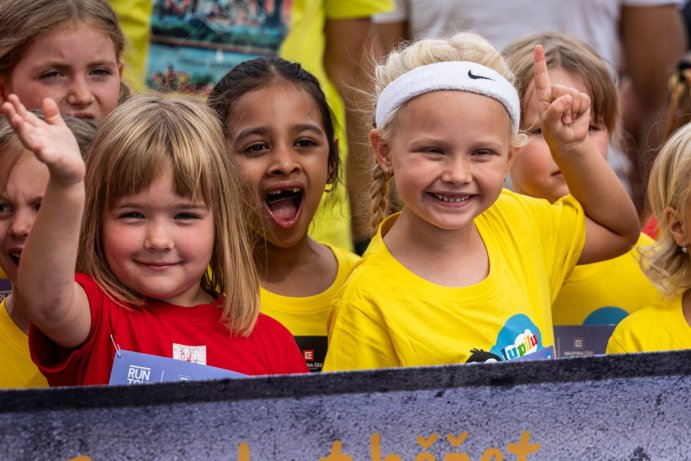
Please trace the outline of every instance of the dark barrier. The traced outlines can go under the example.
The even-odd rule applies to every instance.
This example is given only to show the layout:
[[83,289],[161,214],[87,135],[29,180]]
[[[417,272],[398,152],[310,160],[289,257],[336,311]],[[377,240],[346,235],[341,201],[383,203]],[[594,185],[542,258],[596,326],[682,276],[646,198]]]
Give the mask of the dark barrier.
[[313,375],[119,387],[72,388],[0,392],[0,459],[187,460],[425,461],[576,460],[691,460],[691,351],[665,353],[565,359],[535,362],[482,364]]

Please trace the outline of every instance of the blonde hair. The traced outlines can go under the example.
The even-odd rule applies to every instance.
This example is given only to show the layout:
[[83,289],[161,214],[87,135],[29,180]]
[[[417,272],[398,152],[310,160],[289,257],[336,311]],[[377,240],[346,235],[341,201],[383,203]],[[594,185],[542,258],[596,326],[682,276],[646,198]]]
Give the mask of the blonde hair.
[[140,306],[146,302],[141,295],[133,291],[116,278],[106,261],[103,234],[104,215],[115,207],[119,198],[142,191],[152,183],[163,168],[172,166],[176,192],[183,197],[201,197],[212,211],[214,220],[214,244],[208,270],[200,278],[201,287],[213,296],[226,296],[222,303],[224,321],[232,333],[247,335],[253,330],[259,311],[258,279],[242,214],[238,175],[226,151],[220,122],[213,112],[201,103],[181,97],[167,97],[152,94],[136,96],[115,109],[106,120],[93,143],[92,152],[87,161],[86,186],[87,195],[80,246],[79,269],[92,275],[114,301]]
[[[485,39],[479,35],[469,32],[461,32],[449,38],[424,39],[398,49],[391,52],[384,63],[376,66],[374,74],[374,93],[370,99],[371,113],[374,114],[378,97],[386,86],[400,76],[418,67],[440,62],[457,61],[467,61],[477,63],[493,69],[513,84],[514,78],[512,71],[499,52]],[[373,181],[370,188],[372,219],[372,226],[375,231],[379,224],[388,215],[389,201],[388,195],[390,174],[386,172],[375,162],[373,170]],[[390,140],[393,135],[398,113],[406,104],[395,110],[387,123],[377,128],[382,139]],[[525,141],[525,135],[512,135],[511,146],[519,146]]]
[[[34,157],[34,153],[28,150],[23,144],[10,124],[5,117],[0,117],[0,191],[5,190],[8,179],[10,175],[19,161],[30,157]],[[92,122],[71,116],[63,116],[64,121],[75,137],[79,146],[82,156],[86,156],[96,132],[97,126]],[[43,119],[42,111],[38,110],[32,110],[39,118]]]
[[650,205],[660,228],[659,237],[655,244],[644,252],[643,270],[651,281],[664,293],[671,296],[691,288],[691,260],[687,254],[683,253],[677,244],[670,230],[666,215],[668,209],[674,209],[682,222],[688,222],[691,216],[685,216],[686,203],[691,197],[691,124],[687,124],[674,133],[664,145],[654,162],[651,172],[648,187],[648,197]]
[[610,134],[612,145],[621,146],[621,127],[618,90],[611,70],[607,66],[605,61],[587,44],[569,34],[549,32],[526,36],[509,44],[502,52],[515,74],[517,87],[521,101],[522,120],[525,120],[525,112],[527,108],[527,90],[534,78],[534,47],[539,44],[544,47],[547,69],[561,69],[581,80],[585,86],[591,99],[591,113],[595,122],[603,124]]

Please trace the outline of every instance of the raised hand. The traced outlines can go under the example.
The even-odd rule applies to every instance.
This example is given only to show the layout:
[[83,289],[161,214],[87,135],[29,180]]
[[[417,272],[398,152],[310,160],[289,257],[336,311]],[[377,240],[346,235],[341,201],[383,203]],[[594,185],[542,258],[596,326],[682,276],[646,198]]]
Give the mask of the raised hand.
[[1,110],[26,148],[34,152],[37,158],[48,166],[52,178],[64,185],[70,185],[82,181],[85,175],[85,166],[76,139],[60,115],[57,104],[51,99],[44,99],[43,104],[44,120],[27,110],[16,95],[11,94],[2,105]]
[[572,146],[579,144],[587,138],[590,124],[590,97],[576,89],[551,84],[545,59],[544,48],[539,44],[534,51],[535,68],[534,77],[534,85],[540,122],[543,135],[551,148],[552,152],[568,150]]

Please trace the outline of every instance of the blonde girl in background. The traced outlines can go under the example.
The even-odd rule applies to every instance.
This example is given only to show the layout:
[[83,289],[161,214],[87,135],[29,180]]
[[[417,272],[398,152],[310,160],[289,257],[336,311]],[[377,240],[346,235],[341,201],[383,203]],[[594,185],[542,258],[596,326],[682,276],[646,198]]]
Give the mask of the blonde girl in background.
[[665,143],[652,167],[648,188],[648,201],[659,226],[659,235],[655,245],[644,253],[644,271],[651,281],[668,297],[665,303],[637,311],[620,322],[608,342],[607,353],[648,352],[691,348],[691,258],[689,254],[689,244],[691,237],[691,124],[686,124],[677,130]]
[[54,100],[44,100],[45,123],[26,110],[14,94],[1,107],[27,148],[48,167],[50,174],[45,196],[23,253],[17,283],[30,323],[31,355],[51,385],[108,384],[115,354],[119,349],[199,363],[251,375],[307,371],[292,335],[274,320],[258,313],[258,284],[243,221],[235,172],[225,152],[221,127],[214,114],[203,105],[185,99],[148,96],[131,99],[114,110],[97,133],[85,166],[71,132],[66,128]]
[[[23,250],[45,192],[49,175],[48,168],[26,149],[6,119],[1,116],[0,121],[0,266],[14,287],[17,282],[17,273]],[[0,377],[0,388],[46,387],[48,383],[31,359],[29,349],[28,338],[29,322],[25,314],[19,296],[11,291],[0,303],[0,363],[4,364]],[[86,154],[97,128],[87,121],[67,116],[64,122],[75,136],[81,153]],[[39,285],[43,281],[39,279],[33,282]]]
[[[552,84],[575,88],[590,97],[589,136],[598,153],[606,160],[611,138],[617,140],[621,128],[617,88],[610,72],[601,58],[586,44],[566,34],[556,33],[543,33],[522,38],[508,45],[503,53],[515,74],[521,105],[521,131],[527,134],[527,141],[516,157],[510,172],[511,188],[516,192],[547,200],[553,203],[570,193],[568,184],[558,165],[542,132],[539,108],[533,83],[534,69],[534,47],[539,44],[543,46],[549,77]],[[639,265],[640,255],[639,249],[653,244],[653,239],[641,232],[635,247],[623,255],[601,262],[576,266],[566,279],[552,307],[554,325],[616,324],[629,313],[661,301],[661,294],[646,278]]]
[[411,366],[548,357],[553,355],[551,305],[566,276],[576,264],[603,260],[625,252],[635,243],[639,230],[636,212],[627,193],[594,146],[588,134],[590,99],[578,90],[551,85],[541,46],[535,49],[535,83],[543,131],[574,195],[551,203],[503,190],[503,183],[524,137],[517,132],[520,126],[520,103],[509,67],[498,52],[484,39],[472,33],[460,33],[447,40],[422,40],[389,55],[387,61],[376,69],[376,96],[375,127],[369,137],[378,165],[374,175],[373,199],[378,219],[386,208],[386,182],[392,177],[404,207],[400,213],[384,219],[360,265],[355,269],[333,305],[329,325],[329,348],[324,370]]
[[11,94],[16,94],[27,108],[40,108],[44,98],[51,98],[57,103],[61,114],[101,121],[130,93],[121,80],[123,67],[122,58],[125,40],[117,18],[107,0],[0,0],[0,95],[4,100]]
[[332,115],[318,81],[298,64],[270,56],[243,62],[234,67],[216,84],[209,97],[209,104],[223,120],[226,139],[233,161],[242,177],[245,190],[245,199],[253,216],[251,229],[255,236],[254,259],[259,270],[261,311],[279,320],[293,333],[311,371],[321,371],[327,347],[326,317],[331,301],[360,258],[348,250],[315,241],[307,234],[325,188],[331,190],[338,181],[339,155]]

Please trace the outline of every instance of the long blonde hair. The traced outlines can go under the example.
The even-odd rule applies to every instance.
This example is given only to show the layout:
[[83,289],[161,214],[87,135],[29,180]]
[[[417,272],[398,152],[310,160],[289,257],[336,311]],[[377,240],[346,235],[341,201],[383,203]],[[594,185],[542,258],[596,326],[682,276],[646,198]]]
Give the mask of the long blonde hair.
[[238,175],[226,151],[220,122],[211,110],[198,102],[180,97],[171,98],[158,95],[143,95],[134,97],[114,110],[103,125],[93,143],[92,150],[87,160],[86,187],[87,194],[78,268],[91,275],[114,301],[141,306],[145,301],[141,295],[133,291],[115,277],[106,260],[103,236],[104,215],[112,209],[121,197],[140,192],[152,183],[163,168],[172,166],[176,191],[180,196],[194,198],[200,196],[212,211],[214,219],[214,245],[208,271],[201,275],[201,287],[210,294],[225,297],[222,307],[224,319],[231,332],[246,335],[250,333],[257,319],[259,307],[258,290],[258,279],[242,215]]
[[648,197],[651,209],[659,224],[660,230],[658,239],[652,247],[644,252],[643,269],[647,276],[663,293],[672,296],[691,288],[691,260],[688,254],[682,252],[670,230],[666,215],[668,209],[675,209],[679,219],[688,225],[691,217],[685,215],[686,205],[691,196],[691,124],[686,124],[675,132],[663,146],[653,165],[648,186]]
[[[455,61],[467,61],[477,63],[493,69],[511,83],[515,82],[513,73],[499,52],[485,39],[479,35],[469,32],[461,32],[449,38],[431,39],[423,39],[393,51],[389,54],[385,62],[376,66],[373,81],[374,93],[370,98],[370,112],[374,114],[378,97],[386,86],[401,75],[418,67],[440,62]],[[370,190],[372,217],[372,226],[375,231],[380,223],[386,216],[389,210],[388,190],[391,176],[375,163],[372,174],[373,179]],[[376,127],[382,139],[388,141],[392,138],[398,113],[406,104],[398,108],[384,125]],[[512,146],[520,145],[526,138],[522,135],[515,135],[512,140]]]

